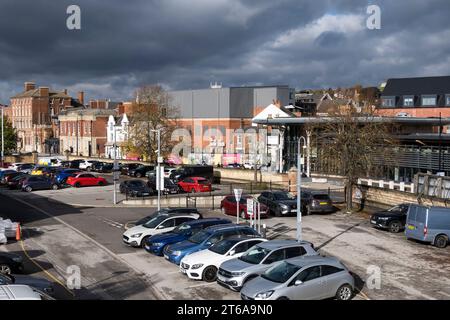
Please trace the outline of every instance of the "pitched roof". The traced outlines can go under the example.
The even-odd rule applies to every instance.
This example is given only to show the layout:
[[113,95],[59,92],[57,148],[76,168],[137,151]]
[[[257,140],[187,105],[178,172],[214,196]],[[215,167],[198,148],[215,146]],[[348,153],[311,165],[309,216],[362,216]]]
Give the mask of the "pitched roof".
[[440,76],[436,77],[429,77],[407,78],[397,78],[388,80],[386,86],[383,91],[382,96],[395,96],[414,95],[416,96],[430,94],[435,94],[439,95],[446,94],[450,94],[450,76]]
[[[37,89],[34,89],[23,92],[16,95],[11,98],[17,98],[36,97],[40,97],[39,91],[38,87]],[[62,98],[66,99],[71,98],[71,97],[63,92],[59,92],[49,91],[49,97],[52,98]]]

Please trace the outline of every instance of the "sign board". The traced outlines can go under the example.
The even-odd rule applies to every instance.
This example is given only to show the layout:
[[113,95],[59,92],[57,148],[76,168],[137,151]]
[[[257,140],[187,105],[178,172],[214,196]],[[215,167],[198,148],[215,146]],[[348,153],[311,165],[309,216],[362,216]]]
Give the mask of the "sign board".
[[236,201],[237,202],[239,202],[241,198],[243,190],[244,189],[234,189],[234,193]]
[[273,135],[275,136],[269,135],[271,136],[267,136],[267,144],[270,145],[279,145],[279,136],[277,135]]
[[113,180],[117,182],[118,181],[119,181],[120,176],[120,172],[118,171],[114,171],[113,174]]
[[252,198],[248,198],[247,201],[247,213],[251,218],[254,214],[254,199]]
[[163,163],[163,157],[159,156],[161,157],[158,157],[157,162],[159,163]]
[[164,167],[161,166],[159,172],[158,170],[158,166],[156,169],[156,186],[157,190],[163,191],[164,189]]

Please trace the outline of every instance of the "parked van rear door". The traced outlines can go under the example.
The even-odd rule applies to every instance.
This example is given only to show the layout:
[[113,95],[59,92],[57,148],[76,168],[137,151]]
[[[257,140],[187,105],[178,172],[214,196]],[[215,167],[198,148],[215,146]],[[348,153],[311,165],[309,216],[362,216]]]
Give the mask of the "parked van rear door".
[[425,235],[426,235],[425,231],[427,226],[428,216],[428,208],[423,206],[411,205],[408,211],[408,215],[406,225],[405,233],[407,238],[412,238],[418,240],[425,240]]

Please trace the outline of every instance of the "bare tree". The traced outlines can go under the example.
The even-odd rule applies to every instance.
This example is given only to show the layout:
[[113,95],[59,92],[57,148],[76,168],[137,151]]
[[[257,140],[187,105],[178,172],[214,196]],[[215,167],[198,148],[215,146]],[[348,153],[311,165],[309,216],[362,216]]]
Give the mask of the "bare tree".
[[323,167],[333,167],[333,171],[345,177],[346,203],[347,211],[352,210],[352,193],[353,187],[357,182],[358,178],[365,177],[370,177],[380,173],[379,160],[384,158],[385,154],[393,149],[388,147],[395,145],[395,141],[390,134],[390,128],[392,124],[385,121],[381,121],[371,113],[358,113],[354,107],[349,107],[344,110],[342,109],[333,114],[329,117],[323,118],[320,123],[310,128],[314,133],[317,142],[319,161]]
[[136,90],[130,118],[130,135],[126,147],[127,151],[140,155],[144,158],[151,162],[156,162],[158,145],[157,144],[157,133],[151,130],[161,129],[161,155],[164,157],[171,153],[174,143],[171,139],[171,134],[178,125],[179,109],[171,105],[171,100],[169,94],[160,86],[144,86]]

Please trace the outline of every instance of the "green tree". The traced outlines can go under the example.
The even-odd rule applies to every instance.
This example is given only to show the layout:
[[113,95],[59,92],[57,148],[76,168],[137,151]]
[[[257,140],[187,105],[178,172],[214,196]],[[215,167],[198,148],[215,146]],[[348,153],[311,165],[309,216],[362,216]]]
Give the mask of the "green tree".
[[[5,154],[11,153],[15,151],[17,146],[17,132],[16,132],[8,118],[4,117],[4,141],[5,145],[4,146],[4,150]],[[2,143],[0,140],[0,148],[2,147]]]

